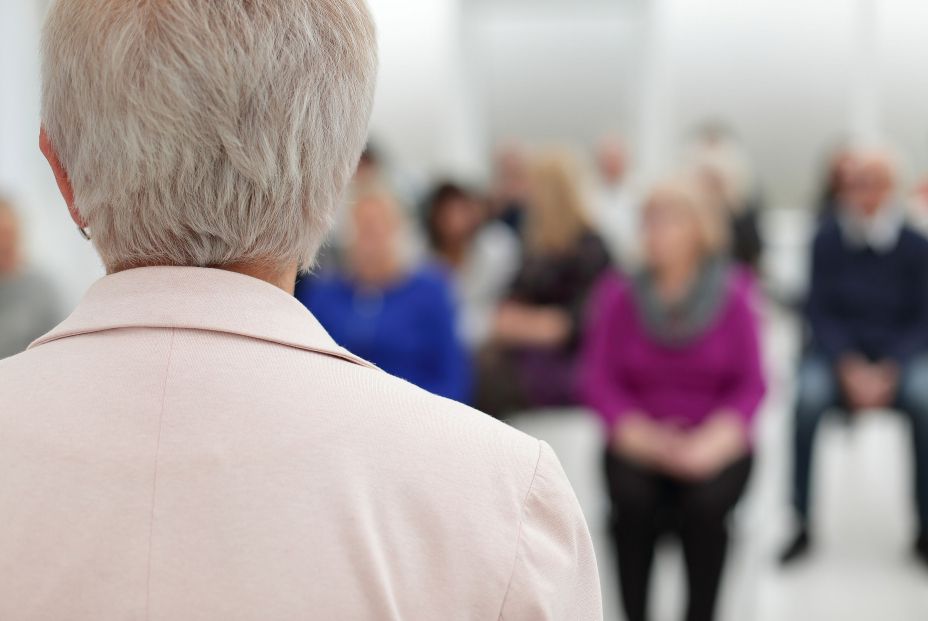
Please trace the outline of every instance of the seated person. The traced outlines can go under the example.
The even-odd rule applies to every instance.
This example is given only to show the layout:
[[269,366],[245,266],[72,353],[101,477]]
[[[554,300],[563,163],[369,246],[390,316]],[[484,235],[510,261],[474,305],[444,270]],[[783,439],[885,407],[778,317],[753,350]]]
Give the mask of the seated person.
[[593,285],[610,264],[610,258],[604,242],[591,226],[581,198],[582,194],[570,158],[559,153],[550,153],[536,162],[530,174],[530,194],[523,231],[523,252],[522,263],[496,315],[489,342],[479,355],[477,401],[481,409],[500,418],[521,410],[576,405],[575,366],[587,299]]
[[737,136],[724,126],[711,123],[700,128],[691,149],[692,164],[706,184],[718,207],[725,211],[730,226],[730,254],[736,262],[755,271],[759,270],[764,250],[760,230],[760,214],[763,204],[762,194],[757,186],[750,163]]
[[55,326],[60,319],[57,296],[51,283],[41,274],[27,265],[23,253],[19,220],[9,200],[0,195],[0,359],[15,355],[25,350],[30,343]]
[[384,370],[438,395],[466,403],[470,399],[471,376],[470,361],[456,333],[456,314],[450,287],[444,274],[435,267],[412,268],[402,255],[404,225],[403,216],[394,198],[382,189],[362,192],[354,207],[351,220],[345,232],[346,269],[317,280],[307,278],[298,285],[296,294],[338,343],[353,353],[374,363]]
[[488,338],[496,308],[511,282],[519,263],[520,248],[516,237],[507,226],[496,220],[488,221],[488,208],[480,199],[461,187],[452,183],[442,183],[434,189],[426,202],[424,219],[431,252],[437,263],[446,268],[453,282],[459,309],[459,331],[468,348],[478,349]]
[[928,242],[905,224],[903,210],[895,200],[896,173],[891,156],[878,150],[857,154],[837,217],[825,220],[814,243],[811,281],[807,312],[812,341],[800,367],[795,419],[793,501],[798,523],[797,531],[780,558],[786,564],[805,555],[811,544],[810,506],[814,440],[819,423],[827,411],[839,407],[852,414],[864,410],[894,408],[903,411],[912,422],[916,455],[915,472],[920,530],[915,546],[921,560],[928,564]]
[[628,621],[649,620],[647,606],[652,562],[658,537],[669,527],[678,534],[683,546],[689,591],[688,621],[710,621],[714,616],[728,540],[727,519],[744,492],[752,466],[752,438],[755,416],[765,392],[752,282],[743,269],[729,264],[727,222],[695,175],[684,175],[657,186],[645,205],[643,215],[643,269],[631,279],[608,275],[597,288],[583,355],[581,385],[585,400],[601,417],[606,431],[605,467],[612,505],[611,528],[620,571],[620,587]]

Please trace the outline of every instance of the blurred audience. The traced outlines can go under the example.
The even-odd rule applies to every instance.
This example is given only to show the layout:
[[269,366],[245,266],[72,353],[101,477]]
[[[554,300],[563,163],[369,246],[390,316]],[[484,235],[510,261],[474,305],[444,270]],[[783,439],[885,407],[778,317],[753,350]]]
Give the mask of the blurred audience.
[[571,158],[564,153],[549,153],[541,156],[532,166],[523,236],[523,260],[514,281],[496,315],[490,341],[479,357],[477,403],[480,408],[498,417],[529,408],[576,405],[575,365],[583,324],[584,309],[592,285],[610,264],[610,257],[603,241],[594,230],[584,207],[578,176]]
[[763,244],[759,229],[759,218],[762,207],[760,194],[755,182],[750,164],[739,142],[730,130],[721,125],[709,124],[699,130],[690,151],[691,163],[702,177],[715,201],[725,212],[731,227],[731,255],[735,261],[754,270],[758,269],[763,251]]
[[27,264],[23,251],[19,219],[10,200],[0,195],[0,359],[20,353],[33,341],[52,329],[61,318],[57,296],[49,280]]
[[471,392],[471,373],[469,360],[456,332],[456,315],[450,286],[441,270],[433,266],[417,267],[404,254],[406,226],[404,215],[393,196],[379,187],[361,189],[345,230],[345,267],[337,272],[314,279],[305,279],[297,285],[296,294],[340,345],[387,371],[435,394],[467,403]]
[[628,178],[629,156],[622,143],[616,138],[608,137],[603,139],[598,148],[596,156],[598,182],[594,190],[593,215],[597,228],[608,244],[611,253],[624,270],[632,270],[638,258],[639,206],[631,189]]
[[850,146],[841,144],[833,151],[828,159],[825,173],[823,186],[819,195],[817,205],[817,214],[823,219],[836,216],[839,211],[840,204],[853,167],[854,151]]
[[492,185],[490,197],[493,216],[497,218],[517,234],[521,233],[525,215],[525,208],[529,198],[529,158],[522,146],[514,142],[508,142],[500,145],[497,149],[495,156]]
[[520,249],[518,241],[509,228],[497,221],[488,221],[488,212],[486,203],[461,186],[449,182],[438,184],[426,201],[424,218],[427,237],[435,260],[449,271],[454,285],[459,317],[459,333],[467,345],[473,350],[484,344],[490,333],[496,309],[518,268]]
[[[405,170],[397,170],[374,143],[369,141],[359,159],[352,180],[352,188],[388,187],[401,208],[417,204],[420,197],[419,186]],[[346,236],[343,231],[348,225],[351,209],[346,207],[335,214],[335,226],[317,257],[314,274],[325,274],[342,269],[347,252],[343,245]],[[407,241],[409,246],[406,253],[417,257],[424,256],[423,240],[415,235],[410,235]],[[304,278],[308,284],[316,275],[309,275]]]
[[905,213],[896,196],[897,172],[893,157],[881,149],[857,153],[836,218],[824,221],[814,243],[811,281],[807,311],[812,340],[801,364],[795,418],[793,495],[799,529],[781,557],[786,564],[805,555],[811,545],[811,488],[814,441],[820,421],[829,410],[837,407],[852,415],[866,410],[896,408],[911,419],[915,450],[915,480],[920,529],[915,548],[923,562],[928,563],[928,242],[905,223]]
[[597,288],[583,355],[582,391],[586,402],[601,416],[606,432],[605,466],[612,505],[611,528],[620,571],[620,585],[628,621],[649,620],[648,599],[652,561],[659,536],[673,530],[683,543],[689,592],[687,621],[713,620],[728,541],[727,519],[744,492],[751,471],[754,419],[765,392],[751,277],[727,260],[728,225],[701,181],[692,173],[661,183],[650,196],[643,213],[644,256],[642,269],[630,278],[608,275]]

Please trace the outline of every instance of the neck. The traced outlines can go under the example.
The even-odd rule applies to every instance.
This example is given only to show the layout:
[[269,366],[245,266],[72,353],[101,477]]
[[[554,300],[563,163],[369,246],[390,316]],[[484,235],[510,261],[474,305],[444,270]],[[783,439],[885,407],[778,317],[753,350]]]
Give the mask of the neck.
[[295,290],[295,284],[298,271],[296,263],[282,267],[259,264],[233,264],[217,267],[221,269],[249,276],[269,283],[279,288],[292,295]]
[[699,262],[695,261],[683,261],[676,263],[670,263],[656,268],[654,272],[657,289],[662,298],[671,302],[679,300],[687,294],[699,268]]
[[462,241],[458,243],[446,244],[439,253],[440,256],[444,258],[445,262],[454,267],[460,266],[464,261],[467,255],[468,245],[469,247],[468,241]]
[[364,285],[375,287],[380,287],[388,285],[399,279],[403,271],[401,263],[394,257],[385,257],[377,261],[368,260],[355,262],[352,269],[355,278]]
[[[295,293],[296,280],[298,269],[296,263],[284,266],[261,263],[233,263],[224,265],[208,266],[212,268],[237,273],[255,278],[269,283],[291,295]],[[133,269],[148,267],[170,267],[166,264],[141,264],[139,265],[121,265],[108,268],[107,274],[115,274]]]

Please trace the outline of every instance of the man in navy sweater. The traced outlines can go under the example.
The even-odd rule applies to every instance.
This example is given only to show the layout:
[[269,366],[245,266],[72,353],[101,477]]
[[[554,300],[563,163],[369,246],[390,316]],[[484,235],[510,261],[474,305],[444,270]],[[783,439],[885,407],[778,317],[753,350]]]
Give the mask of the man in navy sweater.
[[920,529],[916,544],[917,556],[928,565],[928,241],[905,224],[905,213],[894,199],[895,168],[889,155],[876,151],[859,153],[838,214],[824,222],[814,243],[811,285],[807,309],[812,340],[800,370],[795,427],[793,501],[799,524],[798,532],[781,555],[786,564],[805,555],[810,546],[810,485],[815,431],[826,412],[837,407],[850,413],[893,407],[910,418],[914,437],[916,493]]

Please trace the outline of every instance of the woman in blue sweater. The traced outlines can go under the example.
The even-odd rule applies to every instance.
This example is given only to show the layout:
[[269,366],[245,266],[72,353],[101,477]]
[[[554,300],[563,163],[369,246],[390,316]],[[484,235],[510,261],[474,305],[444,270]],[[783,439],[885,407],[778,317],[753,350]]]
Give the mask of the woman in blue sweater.
[[348,229],[346,268],[330,276],[305,280],[298,284],[296,294],[338,343],[353,353],[374,363],[384,370],[433,393],[463,402],[470,398],[471,374],[469,361],[455,330],[455,312],[450,286],[444,274],[436,267],[411,268],[403,256],[403,218],[394,199],[380,189],[362,194],[355,204]]

